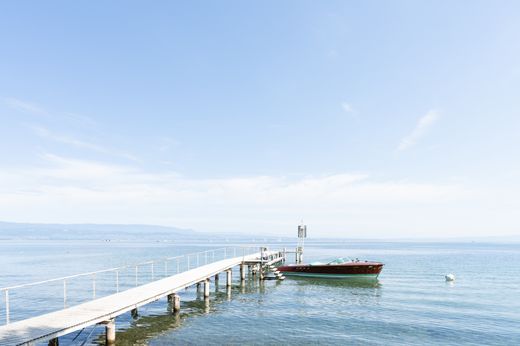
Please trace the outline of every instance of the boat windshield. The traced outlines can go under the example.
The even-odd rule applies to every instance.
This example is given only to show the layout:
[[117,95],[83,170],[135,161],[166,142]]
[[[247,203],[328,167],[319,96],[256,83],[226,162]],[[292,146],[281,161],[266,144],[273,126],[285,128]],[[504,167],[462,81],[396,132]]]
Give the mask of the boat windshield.
[[343,259],[345,258],[338,258],[328,263],[330,265],[338,264],[342,264],[350,261]]

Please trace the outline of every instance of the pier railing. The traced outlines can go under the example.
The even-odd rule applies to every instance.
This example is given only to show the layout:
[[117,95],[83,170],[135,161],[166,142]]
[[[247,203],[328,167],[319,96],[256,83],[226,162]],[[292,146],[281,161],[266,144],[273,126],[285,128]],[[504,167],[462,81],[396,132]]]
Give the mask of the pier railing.
[[0,313],[4,318],[5,324],[40,314],[65,308],[144,284],[208,264],[223,259],[244,256],[260,251],[258,247],[225,247],[143,262],[125,265],[122,266],[35,282],[0,288],[0,292],[3,297],[4,306]]

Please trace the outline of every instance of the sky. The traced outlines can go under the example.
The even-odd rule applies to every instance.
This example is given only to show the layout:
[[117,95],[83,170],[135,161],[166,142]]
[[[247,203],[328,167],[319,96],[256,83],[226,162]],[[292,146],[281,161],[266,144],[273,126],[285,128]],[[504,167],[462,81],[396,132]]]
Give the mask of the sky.
[[109,1],[22,1],[0,2],[0,220],[13,222],[154,224],[214,232],[238,232],[292,236],[301,220],[307,224],[309,237],[399,238],[406,237],[464,237],[520,234],[520,40],[519,1]]

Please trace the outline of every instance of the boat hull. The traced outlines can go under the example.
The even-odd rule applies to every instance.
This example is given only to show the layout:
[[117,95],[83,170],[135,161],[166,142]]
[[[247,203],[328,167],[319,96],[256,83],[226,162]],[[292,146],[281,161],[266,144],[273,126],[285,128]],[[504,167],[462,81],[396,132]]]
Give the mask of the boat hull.
[[339,279],[362,278],[377,278],[383,268],[383,264],[378,262],[350,262],[345,264],[335,265],[311,265],[305,264],[281,266],[282,267],[276,268],[286,276],[309,277]]
[[329,274],[309,273],[287,272],[283,272],[284,276],[303,277],[321,278],[338,279],[361,279],[359,278],[375,279],[377,278],[379,274]]

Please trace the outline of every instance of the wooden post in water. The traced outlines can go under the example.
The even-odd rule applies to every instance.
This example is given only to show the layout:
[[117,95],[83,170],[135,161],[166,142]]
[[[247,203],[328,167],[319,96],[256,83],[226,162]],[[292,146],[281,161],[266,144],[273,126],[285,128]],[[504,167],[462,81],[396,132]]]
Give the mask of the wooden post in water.
[[139,309],[135,308],[131,310],[131,315],[133,319],[139,318],[138,317],[138,310]]
[[242,263],[240,265],[240,277],[241,281],[244,281],[245,279],[245,265],[246,264]]
[[105,322],[106,340],[106,344],[109,345],[114,345],[116,340],[116,332],[115,319],[111,319],[111,320]]
[[173,301],[174,313],[176,313],[180,312],[180,296],[178,294],[174,294]]
[[264,269],[262,264],[260,264],[259,267],[259,280],[264,280]]
[[263,247],[264,246],[260,247],[260,256],[259,273],[259,280],[263,280],[264,279],[263,270],[264,252],[265,248]]
[[232,270],[230,269],[229,268],[226,272],[227,276],[226,274],[226,287],[231,287],[232,283]]
[[219,274],[216,274],[214,277],[215,287],[218,288],[219,282]]
[[48,346],[59,346],[59,340],[58,338],[54,338],[50,340],[49,339]]
[[205,279],[204,284],[204,297],[207,298],[209,297],[210,293],[210,281],[209,279]]
[[172,293],[174,294],[169,294],[167,297],[173,313],[175,314],[179,312],[180,310],[180,296],[176,293]]

